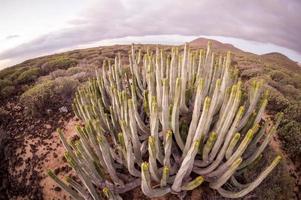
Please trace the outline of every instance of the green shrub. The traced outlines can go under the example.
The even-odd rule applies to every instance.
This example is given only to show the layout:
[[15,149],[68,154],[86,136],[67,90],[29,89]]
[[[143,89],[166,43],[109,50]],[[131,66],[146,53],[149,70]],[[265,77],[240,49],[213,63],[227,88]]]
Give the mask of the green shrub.
[[293,120],[284,120],[280,127],[278,131],[278,134],[285,150],[287,151],[289,155],[293,160],[300,159],[301,157],[301,123]]
[[50,73],[51,78],[54,79],[59,77],[63,77],[67,75],[67,71],[62,69],[59,69]]
[[7,76],[7,80],[8,79],[12,81],[15,81],[19,76],[21,74],[25,71],[29,69],[25,67],[21,67],[23,68],[19,68],[12,71],[12,73],[11,73]]
[[9,111],[6,110],[2,107],[0,107],[0,128],[2,124],[3,126],[8,120],[9,122],[10,114],[9,116]]
[[10,86],[12,85],[8,86],[7,86],[2,89],[0,93],[2,97],[3,96],[5,98],[9,97],[10,96],[15,93],[16,89],[15,86]]
[[55,80],[55,93],[61,96],[65,99],[71,99],[75,91],[79,84],[79,81],[76,80],[72,78],[68,77],[60,77],[56,79]]
[[8,86],[13,85],[12,81],[11,81],[7,79],[0,79],[0,91],[4,88]]
[[290,120],[294,120],[301,123],[301,102],[299,101],[295,102],[291,102],[289,106],[284,110],[285,118],[285,119]]
[[13,67],[11,67],[0,70],[0,79],[7,79],[8,76],[19,70],[19,68],[15,66]]
[[62,56],[53,59],[43,64],[42,67],[43,72],[47,74],[54,71],[58,69],[67,69],[71,67],[75,66],[79,63],[77,61],[69,58],[63,57]]
[[17,83],[20,84],[28,83],[33,81],[36,80],[40,73],[40,68],[34,67],[35,68],[31,68],[21,73],[16,80]]
[[46,81],[36,85],[25,92],[21,96],[21,102],[27,107],[26,112],[29,115],[33,116],[37,116],[40,114],[46,114],[46,108],[49,109],[61,104],[65,101],[70,101],[74,93],[76,88],[79,84],[78,81],[68,77],[60,78],[53,80]]
[[54,98],[54,94],[53,90],[55,85],[54,81],[47,81],[40,84],[38,84],[33,87],[22,94],[21,97],[20,101],[27,107],[27,114],[35,116],[36,115],[40,113],[44,113],[46,109],[45,107],[49,102],[50,104],[51,99]]
[[268,111],[277,112],[283,111],[283,110],[289,106],[289,100],[285,97],[278,91],[271,87],[270,88],[270,93],[268,101],[269,101],[268,105],[267,106]]

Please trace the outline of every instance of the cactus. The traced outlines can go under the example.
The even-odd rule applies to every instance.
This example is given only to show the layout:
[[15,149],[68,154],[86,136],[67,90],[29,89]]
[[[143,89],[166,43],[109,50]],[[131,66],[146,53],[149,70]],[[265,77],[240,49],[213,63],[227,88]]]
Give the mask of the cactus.
[[[120,59],[117,55],[114,65],[106,60],[101,71],[96,71],[96,80],[91,80],[77,91],[73,105],[74,112],[84,123],[84,127],[77,127],[77,132],[80,138],[77,142],[70,143],[65,139],[63,133],[59,131],[61,140],[66,150],[66,159],[73,168],[78,176],[78,181],[68,177],[65,182],[59,179],[50,171],[50,176],[75,199],[122,199],[119,195],[140,186],[144,194],[149,197],[159,197],[171,192],[181,197],[185,196],[186,192],[199,186],[204,182],[208,182],[210,187],[218,192],[223,196],[229,198],[241,198],[257,187],[279,162],[281,158],[277,156],[267,168],[251,183],[239,183],[235,177],[260,158],[263,152],[277,128],[281,115],[277,116],[277,121],[271,128],[262,118],[267,102],[268,93],[263,91],[263,81],[257,81],[252,83],[246,96],[242,88],[242,83],[238,76],[238,70],[230,66],[230,52],[226,56],[213,54],[209,43],[206,51],[200,50],[192,51],[186,43],[182,53],[176,46],[169,53],[158,48],[153,52],[148,49],[144,55],[137,53],[133,44],[129,57],[130,77],[123,73]],[[246,99],[243,103],[242,98],[243,93]],[[229,188],[227,184],[234,186]]]

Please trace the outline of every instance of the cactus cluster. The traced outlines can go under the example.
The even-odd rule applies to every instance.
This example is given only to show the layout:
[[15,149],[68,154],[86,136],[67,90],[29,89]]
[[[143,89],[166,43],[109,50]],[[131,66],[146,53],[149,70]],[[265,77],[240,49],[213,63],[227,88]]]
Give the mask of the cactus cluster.
[[129,56],[129,69],[126,74],[119,54],[112,65],[108,60],[104,62],[102,69],[97,71],[97,78],[88,82],[86,86],[80,88],[76,94],[73,105],[73,109],[77,117],[84,121],[84,126],[75,127],[80,139],[74,142],[67,142],[62,132],[59,132],[61,140],[66,150],[65,157],[78,176],[76,180],[69,177],[64,181],[57,178],[50,169],[49,175],[75,199],[121,199],[120,194],[131,190],[139,186],[145,195],[151,198],[163,196],[168,193],[173,193],[183,198],[188,190],[192,190],[205,182],[224,197],[231,198],[243,197],[257,187],[282,159],[278,155],[251,183],[240,183],[237,176],[247,169],[253,166],[261,157],[263,152],[277,128],[281,114],[272,126],[261,118],[267,104],[268,92],[264,91],[263,81],[253,81],[246,93],[238,76],[238,70],[230,65],[230,52],[226,55],[218,55],[213,53],[209,44],[206,50],[191,50],[186,43],[182,51],[175,47],[170,52],[158,48],[154,51],[148,50],[144,53],[135,49],[133,44]]

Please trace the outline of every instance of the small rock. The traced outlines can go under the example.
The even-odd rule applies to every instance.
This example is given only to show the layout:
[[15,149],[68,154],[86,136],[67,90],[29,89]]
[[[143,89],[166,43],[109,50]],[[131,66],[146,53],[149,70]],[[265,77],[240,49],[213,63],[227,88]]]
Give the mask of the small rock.
[[60,192],[61,190],[61,188],[57,186],[57,187],[54,188],[55,191]]
[[45,124],[45,128],[50,129],[52,128],[52,126],[48,124]]
[[59,112],[63,113],[67,113],[68,111],[67,107],[65,106],[63,106],[59,108]]

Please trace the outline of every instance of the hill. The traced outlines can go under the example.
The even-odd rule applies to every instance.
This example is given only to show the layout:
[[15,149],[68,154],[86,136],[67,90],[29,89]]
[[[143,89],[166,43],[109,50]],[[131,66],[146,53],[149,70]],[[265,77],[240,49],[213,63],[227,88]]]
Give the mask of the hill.
[[219,42],[220,41],[204,38],[198,38],[190,42],[189,43],[190,47],[202,48],[206,48],[209,41],[210,43],[211,41],[212,47],[215,50],[222,51],[227,52],[225,51],[238,52],[243,52],[243,51],[237,48],[231,44]]
[[[64,128],[67,132],[67,137],[72,140],[74,131],[74,124],[79,123],[72,112],[72,99],[76,90],[89,79],[95,77],[95,69],[101,68],[104,60],[114,61],[115,55],[120,55],[124,67],[129,66],[128,53],[130,49],[130,45],[114,45],[114,46],[79,49],[62,53],[31,59],[19,64],[0,71],[0,199],[48,199],[55,196],[60,199],[64,199],[66,194],[45,176],[45,170],[53,167],[59,176],[65,173],[73,174],[63,158],[63,151],[55,128]],[[273,118],[276,112],[284,111],[284,118],[270,148],[279,152],[285,158],[281,165],[252,195],[257,199],[296,199],[301,198],[300,193],[301,182],[300,178],[301,138],[301,69],[299,65],[282,54],[276,53],[258,55],[242,51],[230,44],[225,44],[218,41],[199,38],[188,43],[193,49],[204,48],[210,40],[213,49],[223,54],[230,50],[232,54],[232,61],[231,65],[239,70],[246,90],[253,80],[264,79],[270,91],[269,103],[266,117]],[[143,51],[154,50],[156,45],[140,44],[136,47]],[[134,193],[128,194],[130,199],[142,199],[141,192],[138,188]],[[172,46],[159,45],[163,49],[170,50]],[[206,191],[197,190],[193,196]],[[218,195],[211,198],[221,199]],[[172,196],[164,199],[172,199]],[[206,195],[202,198],[206,199]]]

